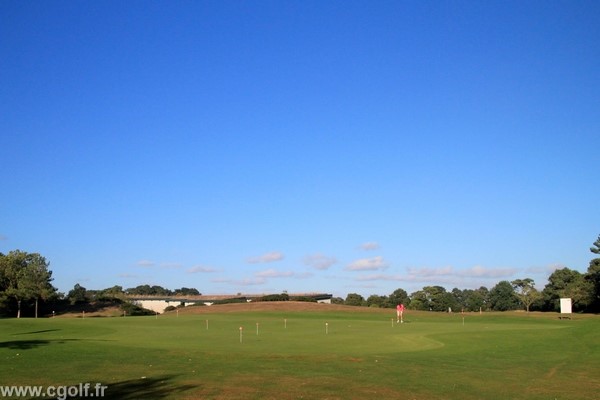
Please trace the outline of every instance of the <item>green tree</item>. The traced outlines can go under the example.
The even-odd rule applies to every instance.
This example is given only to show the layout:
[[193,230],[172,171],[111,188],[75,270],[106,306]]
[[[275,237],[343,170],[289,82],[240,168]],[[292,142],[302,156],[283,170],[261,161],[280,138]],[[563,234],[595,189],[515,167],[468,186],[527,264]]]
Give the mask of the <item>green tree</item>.
[[115,286],[108,288],[102,290],[96,295],[99,300],[106,299],[106,300],[117,299],[123,300],[125,295],[124,290],[123,292],[123,287],[119,285],[115,285]]
[[593,286],[591,282],[585,279],[585,276],[579,272],[566,267],[564,268],[555,270],[548,278],[548,282],[542,291],[544,305],[544,309],[551,311],[559,311],[560,307],[559,298],[571,298],[574,310],[582,311],[588,307],[592,301],[593,290]]
[[410,297],[410,308],[417,310],[446,311],[450,308],[454,309],[459,308],[452,294],[446,291],[446,289],[440,286],[425,286],[422,290],[412,293]]
[[344,299],[340,297],[332,297],[331,302],[333,304],[343,305],[344,303]]
[[399,304],[404,304],[408,308],[410,304],[410,299],[407,293],[404,289],[398,288],[388,296],[388,299],[386,307],[391,308],[395,308]]
[[366,303],[367,307],[384,308],[388,301],[387,296],[371,295],[367,298]]
[[14,250],[5,255],[0,252],[0,288],[6,301],[15,301],[17,308],[17,318],[21,317],[22,307],[23,303],[31,300],[35,300],[35,315],[37,318],[38,306],[39,300],[45,300],[56,294],[56,289],[49,283],[52,281],[51,272],[48,268],[48,263],[44,257],[37,253],[29,253],[18,250]]
[[[585,278],[591,285],[590,306],[591,311],[596,312],[600,312],[600,258],[593,258],[590,262]],[[600,254],[600,234],[597,240],[593,244],[593,245],[590,249],[591,252],[595,254]]]
[[599,254],[600,256],[600,234],[597,239],[590,248],[590,251],[595,254]]
[[79,303],[83,303],[89,301],[89,298],[88,293],[86,288],[77,283],[78,284],[75,284],[73,289],[68,292],[67,297],[72,306]]
[[200,293],[197,289],[193,288],[192,288],[183,287],[179,289],[175,289],[173,292],[174,295],[183,296],[196,296],[200,295]]
[[490,291],[489,295],[490,309],[497,311],[502,311],[513,310],[518,309],[519,305],[519,301],[510,282],[506,281],[501,281],[493,287]]
[[591,260],[585,277],[590,286],[590,310],[594,312],[600,312],[600,258],[596,258]]
[[474,311],[487,310],[487,306],[489,294],[489,290],[485,287],[480,287],[479,289],[473,290],[469,289],[463,290],[462,299],[464,310],[469,311]]
[[44,257],[36,253],[30,255],[25,271],[24,284],[30,292],[35,302],[35,318],[38,318],[39,300],[46,301],[56,295],[56,289],[49,283],[53,280],[52,273],[48,268],[48,264]]
[[425,293],[426,298],[429,304],[429,308],[433,311],[448,311],[450,307],[456,309],[457,305],[451,293],[448,293],[444,287],[438,286],[427,286],[422,289]]
[[362,295],[355,293],[351,293],[349,294],[348,294],[345,300],[345,304],[347,305],[356,306],[362,306],[366,304],[365,300]]
[[411,293],[410,298],[410,309],[417,310],[430,311],[430,304],[429,300],[425,291],[419,290]]
[[529,278],[525,278],[523,279],[517,279],[512,281],[511,283],[516,295],[519,300],[524,306],[528,313],[533,302],[541,298],[541,294],[535,287],[535,283],[533,279]]

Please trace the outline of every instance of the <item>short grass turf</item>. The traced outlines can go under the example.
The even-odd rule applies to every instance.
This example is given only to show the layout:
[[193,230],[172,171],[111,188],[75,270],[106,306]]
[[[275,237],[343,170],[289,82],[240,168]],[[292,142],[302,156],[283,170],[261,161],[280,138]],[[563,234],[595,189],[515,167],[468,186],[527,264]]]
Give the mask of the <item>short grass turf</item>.
[[558,314],[501,313],[497,314],[466,314],[451,314],[407,312],[403,324],[396,323],[393,311],[377,310],[357,312],[321,309],[316,311],[244,311],[219,313],[215,305],[209,313],[183,311],[153,317],[0,319],[0,385],[72,385],[101,383],[107,386],[105,398],[114,399],[405,399],[598,399],[600,391],[600,316],[575,316],[570,320],[558,320]]

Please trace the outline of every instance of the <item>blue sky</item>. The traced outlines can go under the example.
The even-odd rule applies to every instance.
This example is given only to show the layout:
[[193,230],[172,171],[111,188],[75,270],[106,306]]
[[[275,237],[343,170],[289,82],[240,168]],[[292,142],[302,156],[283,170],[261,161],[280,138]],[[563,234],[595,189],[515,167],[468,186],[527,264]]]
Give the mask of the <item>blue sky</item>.
[[65,293],[77,282],[90,289],[155,284],[169,288],[194,287],[206,294],[230,293],[327,292],[344,298],[348,293],[387,295],[399,287],[412,292],[430,284],[462,289],[494,286],[498,281],[532,277],[541,289],[554,269],[565,266],[585,272],[592,255],[588,249],[600,232],[598,169],[600,120],[600,3],[592,1],[256,1],[102,1],[0,2],[0,145],[2,194],[0,202],[0,253],[16,249],[43,254],[48,260],[58,288]]

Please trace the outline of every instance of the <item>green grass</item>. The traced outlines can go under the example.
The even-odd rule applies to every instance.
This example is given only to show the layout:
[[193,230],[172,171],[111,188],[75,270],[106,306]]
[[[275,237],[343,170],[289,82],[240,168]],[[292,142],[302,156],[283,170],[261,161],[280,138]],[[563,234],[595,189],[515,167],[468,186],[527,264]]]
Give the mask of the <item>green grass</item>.
[[[392,324],[393,311],[374,310],[370,312],[266,312],[163,315],[157,317],[20,319],[0,320],[0,385],[74,385],[99,382],[108,386],[106,398],[119,399],[369,399],[591,399],[600,397],[600,319],[596,316],[577,316],[572,320],[558,320],[557,314],[544,315],[519,313],[466,315],[464,326],[460,314],[408,313],[404,324]],[[244,328],[241,344],[239,326]]]

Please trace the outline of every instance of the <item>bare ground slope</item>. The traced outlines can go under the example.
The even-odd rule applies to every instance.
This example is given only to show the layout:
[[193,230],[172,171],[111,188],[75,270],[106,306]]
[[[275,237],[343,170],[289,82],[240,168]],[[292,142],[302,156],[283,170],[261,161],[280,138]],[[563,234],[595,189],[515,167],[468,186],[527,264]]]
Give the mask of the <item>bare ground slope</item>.
[[179,313],[194,314],[217,313],[258,312],[272,311],[277,312],[281,311],[290,312],[326,312],[330,311],[341,312],[363,313],[385,312],[389,313],[391,309],[376,309],[365,307],[360,307],[320,303],[305,302],[285,301],[275,301],[271,302],[261,302],[237,303],[207,306],[192,306],[179,309]]

